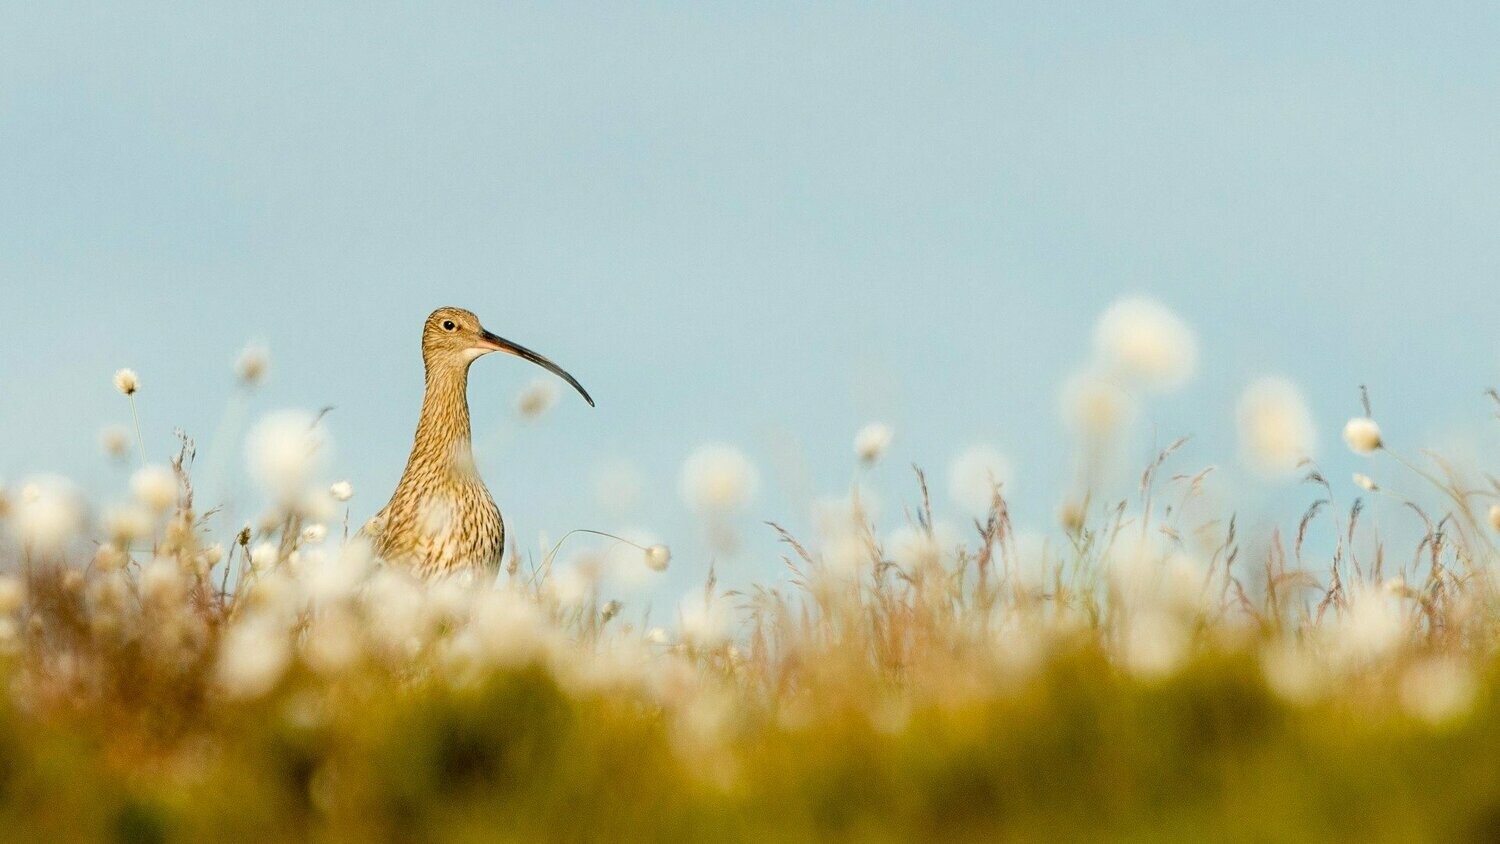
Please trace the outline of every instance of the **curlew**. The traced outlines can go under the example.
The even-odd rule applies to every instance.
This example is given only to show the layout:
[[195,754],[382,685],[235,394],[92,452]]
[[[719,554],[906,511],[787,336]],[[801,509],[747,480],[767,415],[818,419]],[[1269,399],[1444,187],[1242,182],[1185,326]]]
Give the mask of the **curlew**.
[[592,407],[593,400],[575,378],[542,355],[488,332],[472,312],[456,308],[441,308],[431,313],[424,325],[421,345],[427,381],[419,421],[407,466],[388,504],[368,522],[364,530],[376,555],[390,564],[409,567],[417,576],[432,577],[465,570],[497,568],[501,560],[505,537],[502,516],[477,471],[472,455],[470,415],[467,398],[468,369],[476,359],[496,351],[511,354],[540,365],[569,382]]

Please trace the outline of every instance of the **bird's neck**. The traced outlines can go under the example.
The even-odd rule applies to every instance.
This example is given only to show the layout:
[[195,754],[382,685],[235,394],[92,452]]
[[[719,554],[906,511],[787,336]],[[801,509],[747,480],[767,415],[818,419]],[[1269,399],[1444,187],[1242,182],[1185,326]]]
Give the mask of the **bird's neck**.
[[471,425],[467,396],[468,365],[458,367],[437,367],[428,369],[423,403],[408,471],[417,466],[431,470],[472,472]]

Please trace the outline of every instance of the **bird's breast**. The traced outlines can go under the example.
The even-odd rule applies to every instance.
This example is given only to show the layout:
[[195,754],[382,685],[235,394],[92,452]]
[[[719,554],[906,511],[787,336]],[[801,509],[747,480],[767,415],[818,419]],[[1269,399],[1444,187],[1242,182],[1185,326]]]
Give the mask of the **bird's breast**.
[[381,544],[387,547],[389,561],[409,563],[423,577],[469,567],[495,568],[499,565],[503,548],[504,532],[500,514],[489,493],[481,482],[428,484],[393,502]]

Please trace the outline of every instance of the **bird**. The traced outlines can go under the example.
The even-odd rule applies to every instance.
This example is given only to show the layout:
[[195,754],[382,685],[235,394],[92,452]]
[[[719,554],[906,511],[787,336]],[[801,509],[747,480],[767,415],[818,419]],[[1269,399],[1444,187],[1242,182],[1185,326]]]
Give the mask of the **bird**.
[[403,473],[389,501],[362,529],[375,556],[390,566],[400,566],[425,579],[468,571],[499,569],[506,533],[502,516],[473,461],[467,388],[469,368],[478,358],[497,352],[513,355],[545,368],[570,384],[593,408],[594,400],[573,376],[546,357],[486,330],[472,311],[445,306],[432,312],[423,325],[421,346],[425,372],[425,390],[413,445]]

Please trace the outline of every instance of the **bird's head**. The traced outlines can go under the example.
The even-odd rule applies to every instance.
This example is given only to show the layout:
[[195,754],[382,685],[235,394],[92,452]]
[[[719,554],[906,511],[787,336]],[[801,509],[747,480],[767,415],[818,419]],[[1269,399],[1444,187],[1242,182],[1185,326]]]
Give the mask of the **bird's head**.
[[500,337],[486,330],[474,314],[464,309],[445,307],[435,311],[428,317],[424,326],[422,345],[424,363],[430,373],[435,368],[463,369],[479,357],[495,352],[511,354],[536,364],[559,376],[576,389],[592,407],[595,402],[578,381],[562,368],[545,357],[525,347]]

